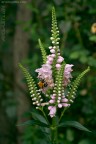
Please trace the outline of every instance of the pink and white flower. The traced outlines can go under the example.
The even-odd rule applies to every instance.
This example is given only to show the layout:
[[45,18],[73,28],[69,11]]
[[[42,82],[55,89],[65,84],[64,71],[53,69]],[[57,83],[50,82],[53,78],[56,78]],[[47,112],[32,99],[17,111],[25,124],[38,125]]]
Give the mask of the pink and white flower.
[[57,64],[58,63],[62,63],[64,60],[65,59],[61,56],[58,56]]
[[52,49],[49,51],[53,54],[56,52],[54,51],[56,50]]
[[53,88],[54,86],[54,84],[52,76],[52,69],[50,68],[52,68],[50,64],[43,64],[41,68],[35,70],[38,74],[38,78],[40,79],[44,79],[45,81],[48,85],[48,86],[43,89],[42,92],[47,92],[45,91],[49,88]]
[[49,114],[51,118],[55,116],[56,112],[56,106],[49,106],[48,109],[50,110]]
[[64,74],[64,86],[67,86],[70,81],[70,78],[72,78],[71,72],[74,71],[72,69],[73,65],[71,64],[67,64],[65,65]]
[[60,64],[56,64],[57,71],[58,70],[59,70],[61,66]]

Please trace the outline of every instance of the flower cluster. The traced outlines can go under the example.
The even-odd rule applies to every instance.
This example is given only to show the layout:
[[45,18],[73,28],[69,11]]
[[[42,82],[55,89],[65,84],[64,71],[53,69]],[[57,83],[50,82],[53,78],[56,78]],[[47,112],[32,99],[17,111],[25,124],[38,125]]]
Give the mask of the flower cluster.
[[70,78],[72,78],[71,71],[72,73],[72,66],[74,65],[70,64],[66,64],[65,66],[64,75],[64,79],[63,83],[64,81],[64,86],[67,86],[70,82]]
[[[21,65],[20,66],[22,69],[24,73],[27,80],[29,89],[31,94],[32,100],[34,105],[36,105],[36,109],[37,108],[41,110],[44,109],[44,106],[47,106],[48,111],[49,109],[49,114],[51,118],[55,116],[56,116],[56,112],[58,111],[58,108],[60,108],[64,109],[69,107],[75,97],[75,94],[81,79],[86,73],[90,70],[89,67],[84,71],[72,82],[71,81],[72,75],[73,74],[71,74],[73,70],[72,71],[73,64],[66,64],[65,59],[61,56],[60,52],[59,43],[60,38],[59,37],[59,32],[55,13],[55,9],[53,7],[52,12],[52,31],[51,29],[52,34],[51,38],[52,44],[53,45],[49,46],[50,53],[51,54],[47,55],[45,50],[40,40],[39,39],[39,43],[43,59],[43,65],[39,68],[34,71],[38,73],[37,79],[38,77],[38,88],[34,81],[32,77],[26,69]],[[70,84],[70,86],[69,90],[67,94],[65,93],[66,89],[69,84]],[[69,83],[71,82],[71,84]],[[62,114],[61,115],[62,117]]]
[[[53,72],[52,74],[52,68],[54,61],[56,61],[55,66],[56,70],[59,71],[63,62],[64,62],[64,59],[60,54],[59,46],[55,47],[57,46],[49,46],[50,52],[51,54],[47,56],[47,59],[45,64],[43,64],[41,68],[37,69],[36,70],[37,74],[38,72],[38,77],[39,79],[43,79],[47,84],[47,86],[45,87],[41,87],[41,91],[44,93],[46,93],[51,87],[51,89],[53,88],[54,90],[54,85],[55,81],[52,76]],[[49,105],[48,109],[50,110],[49,114],[51,117],[55,116],[56,111],[56,107],[60,108],[65,107],[67,107],[71,105],[68,103],[68,99],[66,98],[64,92],[64,88],[61,92],[59,89],[58,94],[58,95],[55,94],[53,89],[53,94],[50,95],[49,104]],[[72,70],[72,66],[74,65],[70,64],[66,64],[65,67],[63,74],[63,87],[68,85],[69,81],[70,83],[70,78],[72,78],[71,74]],[[62,95],[61,93],[62,91]],[[52,40],[52,37],[51,38]],[[53,41],[52,42],[53,44]],[[57,49],[59,50],[56,50]]]
[[64,97],[66,96],[62,95],[64,96],[59,95],[57,100],[56,95],[57,94],[53,94],[52,96],[51,94],[51,98],[49,102],[51,104],[55,104],[55,106],[53,105],[49,106],[48,109],[50,110],[49,115],[52,117],[54,117],[56,113],[56,103],[57,103],[58,108],[67,107],[71,105],[69,104],[68,103],[68,99]]
[[[57,82],[55,78],[54,78],[56,74],[60,71],[62,64],[65,63],[64,58],[60,55],[59,42],[60,38],[59,37],[59,33],[56,20],[54,17],[55,22],[52,22],[52,37],[50,38],[52,42],[52,46],[49,46],[50,54],[46,56],[46,60],[45,64],[43,64],[41,68],[35,70],[38,74],[38,78],[42,80],[47,83],[46,87],[39,87],[44,94],[46,94],[48,90],[52,89],[51,92],[51,94],[49,96],[49,103],[48,108],[50,112],[49,113],[50,116],[53,117],[55,116],[57,109],[58,108],[66,107],[70,106],[69,100],[66,97],[64,91],[64,87],[68,87],[67,86],[70,82],[70,78],[72,78],[71,71],[72,73],[72,64],[65,64],[65,67],[63,72],[63,76],[60,82],[63,84],[59,84],[58,92],[56,94],[56,90],[54,89],[57,89],[56,84],[57,86],[56,82]],[[55,74],[54,72],[55,70]]]
[[38,78],[42,80],[46,81],[47,84],[46,87],[44,87],[41,89],[43,93],[45,93],[47,89],[54,87],[54,85],[52,75],[52,68],[50,64],[46,63],[47,64],[43,64],[41,68],[35,70],[38,74]]

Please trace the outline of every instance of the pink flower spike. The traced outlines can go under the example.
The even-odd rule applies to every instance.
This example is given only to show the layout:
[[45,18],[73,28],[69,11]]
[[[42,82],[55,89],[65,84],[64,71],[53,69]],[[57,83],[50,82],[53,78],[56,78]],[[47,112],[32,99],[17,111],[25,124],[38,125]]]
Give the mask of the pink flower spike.
[[56,112],[56,106],[53,106],[50,110],[49,114],[51,118],[55,116]]
[[61,108],[62,108],[62,104],[58,104],[58,107]]
[[52,49],[49,51],[54,54],[56,52],[54,51],[56,50]]
[[48,102],[51,103],[51,104],[55,102],[55,99],[54,101],[53,99]]

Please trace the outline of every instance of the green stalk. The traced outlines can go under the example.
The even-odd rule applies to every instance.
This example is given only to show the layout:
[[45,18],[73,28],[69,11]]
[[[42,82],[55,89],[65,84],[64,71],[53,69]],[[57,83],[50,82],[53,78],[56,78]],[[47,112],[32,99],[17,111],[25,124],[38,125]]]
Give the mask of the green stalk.
[[56,126],[56,118],[55,116],[52,120],[51,133],[51,140],[52,144],[58,144],[58,130]]
[[44,111],[43,112],[43,107],[42,109],[40,109],[42,112],[48,124],[50,125],[50,124],[46,115]]
[[63,116],[65,111],[66,111],[67,107],[66,109],[65,107],[61,114],[59,121],[60,122]]

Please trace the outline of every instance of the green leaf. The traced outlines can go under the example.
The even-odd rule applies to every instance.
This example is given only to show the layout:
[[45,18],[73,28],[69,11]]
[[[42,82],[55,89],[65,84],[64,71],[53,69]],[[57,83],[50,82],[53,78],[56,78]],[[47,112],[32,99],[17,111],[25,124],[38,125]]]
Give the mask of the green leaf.
[[33,125],[37,125],[43,127],[50,127],[48,125],[44,123],[37,120],[29,120],[25,122],[17,125],[18,126]]
[[83,131],[92,132],[86,128],[78,122],[74,121],[66,121],[61,123],[60,123],[58,127],[65,127],[70,126],[78,129]]
[[66,133],[66,137],[68,141],[72,142],[73,141],[75,137],[74,136],[74,131],[71,129],[67,129]]
[[89,140],[90,139],[85,139],[81,140],[78,144],[91,144]]
[[34,119],[35,119],[46,124],[48,124],[45,118],[37,112],[35,110],[31,112],[32,115]]
[[89,37],[89,40],[95,42],[96,42],[96,35],[93,35]]
[[36,125],[36,124],[35,120],[29,120],[27,121],[22,123],[17,125],[17,126],[21,126],[30,125]]

